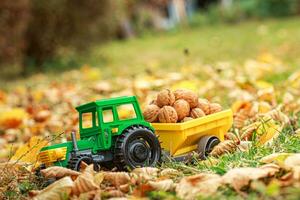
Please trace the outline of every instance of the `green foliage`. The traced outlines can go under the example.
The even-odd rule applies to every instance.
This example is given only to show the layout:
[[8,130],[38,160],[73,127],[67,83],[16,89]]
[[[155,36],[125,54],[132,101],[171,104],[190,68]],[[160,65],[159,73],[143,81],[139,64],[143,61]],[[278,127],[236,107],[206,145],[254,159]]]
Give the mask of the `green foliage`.
[[209,8],[207,13],[208,21],[213,23],[218,22],[222,22],[222,21],[231,23],[240,21],[245,19],[252,18],[280,17],[283,17],[298,14],[300,7],[300,0],[233,0],[232,6],[224,7],[220,4],[214,4]]

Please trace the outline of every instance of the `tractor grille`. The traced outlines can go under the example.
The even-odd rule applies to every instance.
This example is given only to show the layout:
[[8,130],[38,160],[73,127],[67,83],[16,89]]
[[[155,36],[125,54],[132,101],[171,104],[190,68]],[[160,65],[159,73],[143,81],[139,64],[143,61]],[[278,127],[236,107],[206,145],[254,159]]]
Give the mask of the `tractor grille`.
[[59,148],[43,151],[42,150],[39,154],[39,161],[44,164],[48,165],[54,162],[61,160],[65,160],[66,158],[67,147],[61,147],[63,148]]

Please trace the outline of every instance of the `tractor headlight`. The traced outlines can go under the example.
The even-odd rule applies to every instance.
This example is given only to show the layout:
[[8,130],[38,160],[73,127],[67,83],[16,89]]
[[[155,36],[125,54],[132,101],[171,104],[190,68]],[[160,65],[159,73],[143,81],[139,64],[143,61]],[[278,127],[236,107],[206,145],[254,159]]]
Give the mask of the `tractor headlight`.
[[61,161],[61,160],[65,160],[66,158],[67,147],[63,147],[59,148],[53,149],[42,151],[39,154],[39,161],[44,164],[49,165],[54,162]]

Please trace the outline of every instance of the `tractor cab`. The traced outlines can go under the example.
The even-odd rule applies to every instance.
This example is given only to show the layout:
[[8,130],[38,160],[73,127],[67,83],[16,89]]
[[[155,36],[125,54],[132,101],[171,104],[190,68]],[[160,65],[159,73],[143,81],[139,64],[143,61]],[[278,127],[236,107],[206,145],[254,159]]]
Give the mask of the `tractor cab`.
[[110,148],[112,141],[112,136],[115,136],[119,134],[119,129],[128,125],[138,123],[144,120],[139,106],[137,100],[135,96],[129,97],[121,97],[109,99],[99,100],[82,105],[76,108],[79,113],[79,125],[80,139],[82,140],[87,139],[93,136],[97,136],[99,140],[99,144],[98,148],[102,149],[106,149]]
[[[98,100],[76,107],[79,114],[79,128],[80,140],[77,140],[74,131],[72,134],[72,141],[66,143],[49,146],[42,149],[40,153],[41,161],[47,165],[55,164],[53,165],[65,166],[72,169],[79,170],[81,161],[89,164],[93,163],[95,166],[104,165],[115,166],[122,170],[124,169],[145,166],[154,166],[160,160],[161,152],[160,144],[150,123],[146,122],[143,117],[139,104],[135,96],[121,97],[108,99]],[[60,155],[59,159],[56,155]]]

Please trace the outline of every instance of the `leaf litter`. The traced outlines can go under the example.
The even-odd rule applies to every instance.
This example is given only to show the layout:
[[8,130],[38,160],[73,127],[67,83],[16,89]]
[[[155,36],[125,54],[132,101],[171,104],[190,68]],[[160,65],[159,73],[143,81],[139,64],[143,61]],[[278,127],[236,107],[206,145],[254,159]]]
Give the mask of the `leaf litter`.
[[[249,191],[278,186],[280,191],[287,187],[300,187],[300,172],[299,151],[285,152],[275,151],[257,155],[258,159],[255,164],[238,166],[229,162],[228,170],[223,171],[218,168],[228,156],[244,153],[250,154],[256,149],[276,146],[281,135],[299,138],[300,86],[300,71],[293,72],[284,82],[274,85],[264,80],[265,75],[271,73],[282,73],[282,62],[270,54],[261,54],[255,59],[246,61],[243,67],[235,68],[226,63],[218,63],[218,67],[207,65],[203,68],[196,68],[197,64],[185,67],[179,72],[171,72],[167,73],[156,68],[133,78],[101,79],[101,70],[85,65],[81,69],[65,72],[61,75],[66,81],[62,82],[50,79],[42,75],[34,76],[26,80],[26,84],[17,84],[9,92],[0,90],[0,147],[1,173],[0,190],[4,199],[11,191],[22,196],[24,192],[20,188],[27,180],[36,183],[38,178],[34,173],[34,168],[39,165],[37,161],[37,153],[43,146],[56,142],[63,142],[70,139],[69,131],[74,130],[78,131],[78,116],[74,107],[82,103],[98,99],[127,95],[136,95],[143,109],[155,96],[158,90],[169,87],[173,90],[180,88],[192,89],[202,97],[231,107],[234,113],[234,124],[230,131],[225,135],[226,140],[215,147],[206,161],[200,161],[195,155],[190,163],[165,163],[161,167],[139,168],[129,172],[100,171],[96,173],[92,166],[87,166],[83,172],[79,172],[59,167],[50,167],[40,172],[44,178],[55,178],[54,182],[50,185],[42,184],[46,179],[38,180],[39,184],[28,187],[25,192],[33,198],[38,199],[90,199],[113,198],[143,198],[154,192],[164,192],[182,199],[195,199],[200,196],[208,197],[216,194],[226,188],[231,188],[244,197]],[[198,169],[197,163],[205,168]],[[200,80],[199,77],[208,77]],[[38,79],[39,84],[35,84]]]

